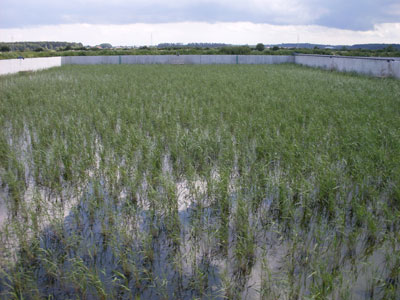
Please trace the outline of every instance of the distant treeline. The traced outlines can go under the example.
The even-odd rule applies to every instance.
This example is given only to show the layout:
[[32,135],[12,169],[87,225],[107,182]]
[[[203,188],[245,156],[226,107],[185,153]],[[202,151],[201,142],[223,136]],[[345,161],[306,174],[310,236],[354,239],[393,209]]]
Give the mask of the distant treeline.
[[333,45],[321,44],[299,43],[284,43],[282,44],[266,45],[272,48],[274,46],[282,48],[290,48],[313,49],[323,49],[344,50],[385,50],[400,51],[400,44],[365,44],[343,45]]
[[290,44],[268,45],[265,48],[261,43],[256,46],[250,46],[246,45],[240,46],[231,45],[220,43],[194,43],[188,44],[164,43],[157,46],[143,46],[138,48],[126,47],[114,47],[110,44],[104,43],[94,47],[84,46],[80,43],[54,42],[19,42],[15,43],[0,43],[0,59],[8,59],[17,58],[21,56],[25,58],[38,57],[61,56],[81,56],[104,55],[219,55],[292,55],[296,53],[347,56],[357,56],[396,57],[400,57],[400,45],[396,44],[392,45],[388,44],[373,44],[346,46],[333,46],[317,44]]
[[82,43],[61,42],[47,41],[43,41],[41,42],[22,42],[4,43],[0,43],[0,49],[2,52],[11,51],[34,51],[55,50],[67,50],[74,49],[83,48]]
[[349,49],[354,50],[358,49],[373,50],[383,50],[400,51],[400,44],[357,44],[349,47]]
[[220,48],[225,47],[232,46],[231,44],[217,43],[190,43],[186,44],[178,43],[161,43],[157,45],[157,48],[163,49],[164,48],[175,48],[173,49],[185,47],[188,48]]

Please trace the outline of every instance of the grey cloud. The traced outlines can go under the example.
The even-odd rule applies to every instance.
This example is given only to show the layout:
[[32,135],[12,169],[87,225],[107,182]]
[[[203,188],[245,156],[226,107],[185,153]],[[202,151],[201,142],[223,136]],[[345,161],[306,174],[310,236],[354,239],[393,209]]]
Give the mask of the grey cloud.
[[362,1],[340,0],[329,2],[327,0],[323,7],[329,12],[317,19],[315,24],[343,29],[362,30],[372,29],[374,24],[381,23],[400,22],[400,15],[392,14],[390,12],[390,7],[398,3],[398,1],[388,0],[366,0]]
[[359,0],[355,1],[347,0],[329,1],[317,0],[303,0],[301,7],[308,11],[300,11],[289,14],[283,10],[269,10],[268,6],[271,1],[266,0],[264,7],[261,1],[256,2],[258,6],[263,6],[261,10],[244,1],[239,2],[235,1],[211,0],[207,1],[201,0],[188,1],[180,0],[176,6],[155,0],[151,2],[139,1],[128,1],[122,0],[116,2],[108,1],[80,1],[72,0],[59,2],[55,0],[51,1],[45,0],[30,1],[16,0],[0,0],[0,28],[7,28],[24,27],[36,25],[46,25],[76,23],[107,24],[153,23],[195,21],[206,22],[226,22],[247,21],[255,23],[266,23],[280,25],[319,25],[344,29],[363,30],[372,28],[374,24],[382,22],[400,22],[400,16],[391,14],[387,9],[391,5],[396,4],[398,0]]

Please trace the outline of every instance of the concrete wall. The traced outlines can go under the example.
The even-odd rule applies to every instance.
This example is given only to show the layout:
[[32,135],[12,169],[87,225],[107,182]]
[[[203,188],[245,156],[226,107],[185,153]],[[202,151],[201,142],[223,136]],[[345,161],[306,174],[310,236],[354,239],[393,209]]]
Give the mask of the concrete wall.
[[356,57],[344,57],[321,55],[314,55],[298,54],[294,56],[287,56],[247,55],[140,55],[114,56],[79,56],[36,58],[0,60],[0,75],[7,74],[16,73],[20,71],[33,71],[70,64],[75,65],[118,64],[270,64],[293,63],[330,70],[334,70],[346,72],[354,72],[379,77],[383,77],[392,76],[400,79],[400,58],[378,58]]
[[181,56],[173,55],[127,55],[125,56],[78,56],[62,57],[62,65],[69,64],[266,64],[289,63],[294,63],[294,56],[275,56],[253,55],[179,55]]
[[18,59],[0,60],[0,75],[8,74],[17,73],[21,71],[35,71],[48,68],[61,66],[61,57],[48,57],[44,58],[34,58]]
[[61,57],[61,61],[62,65],[70,65],[68,64],[77,65],[88,65],[109,64],[119,64],[119,56],[64,56],[66,57]]
[[397,58],[386,58],[364,57],[344,57],[320,55],[314,55],[296,54],[294,61],[297,65],[298,64],[330,70],[335,70],[343,72],[353,72],[378,77],[386,77],[390,76],[400,78],[400,60]]
[[294,59],[295,57],[291,55],[240,55],[242,56],[238,56],[239,60],[239,64],[273,64],[290,63],[294,63]]
[[390,65],[391,71],[392,72],[394,77],[400,79],[400,60],[394,60],[396,61],[392,61]]
[[390,76],[400,78],[400,61],[393,58],[342,57],[321,55],[307,55],[299,54],[294,56],[240,55],[139,55],[115,56],[80,56],[62,57],[62,65],[69,64],[89,65],[94,64],[270,64],[293,63],[330,70],[334,70],[346,72],[353,72],[380,77],[385,77]]
[[199,55],[183,55],[179,56],[175,55],[156,55],[152,56],[142,55],[133,56],[121,56],[121,63],[124,64],[201,64],[201,59]]

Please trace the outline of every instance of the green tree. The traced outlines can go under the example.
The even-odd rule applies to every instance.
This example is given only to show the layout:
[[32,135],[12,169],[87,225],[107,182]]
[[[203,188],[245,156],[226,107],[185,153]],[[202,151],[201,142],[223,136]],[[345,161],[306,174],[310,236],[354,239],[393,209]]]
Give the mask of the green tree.
[[100,44],[100,47],[104,49],[107,49],[112,48],[112,45],[108,43],[104,43]]
[[251,48],[247,46],[230,46],[228,47],[223,47],[219,49],[219,52],[223,54],[236,55],[245,55],[250,53],[251,52]]
[[11,50],[9,46],[5,45],[3,45],[0,47],[0,51],[3,52],[9,52]]
[[256,46],[256,50],[261,51],[262,51],[266,48],[265,47],[263,43],[258,43]]
[[391,52],[395,51],[395,47],[394,49],[393,45],[391,45],[387,46],[384,50],[387,52]]

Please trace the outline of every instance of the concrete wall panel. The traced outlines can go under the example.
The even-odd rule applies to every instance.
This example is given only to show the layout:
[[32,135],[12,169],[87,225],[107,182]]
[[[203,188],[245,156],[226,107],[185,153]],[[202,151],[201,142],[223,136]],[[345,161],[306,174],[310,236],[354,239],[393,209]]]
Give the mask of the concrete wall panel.
[[62,57],[62,65],[70,64],[75,65],[88,65],[107,64],[118,64],[119,62],[119,57],[117,56],[69,56],[67,57]]
[[385,60],[356,59],[346,58],[342,58],[334,57],[333,60],[333,69],[344,72],[356,72],[362,74],[375,76],[380,77],[385,77],[390,76],[389,71],[389,62]]
[[124,64],[201,64],[200,55],[184,55],[180,56],[174,55],[131,55],[127,56],[121,56],[121,63]]
[[333,66],[332,65],[332,57],[328,56],[311,56],[296,55],[295,58],[295,63],[298,64],[314,67],[321,68],[329,70],[331,70]]
[[391,61],[389,67],[391,71],[392,76],[396,78],[399,78],[400,80],[400,60],[395,60],[397,61]]
[[201,64],[212,64],[210,65],[217,64],[236,64],[237,62],[237,56],[235,55],[201,55]]
[[393,58],[382,58],[360,57],[348,57],[313,55],[300,55],[295,55],[295,63],[308,66],[321,68],[329,70],[335,70],[343,72],[351,72],[378,77],[386,77],[390,76],[400,78],[400,72],[399,68],[400,61]]
[[22,71],[35,71],[49,68],[53,67],[57,67],[62,66],[61,57],[48,57],[44,58],[34,58],[18,59],[0,60],[0,75],[10,74],[15,73]]
[[273,64],[290,63],[294,63],[294,56],[268,55],[240,55],[238,56],[239,62],[239,64]]

